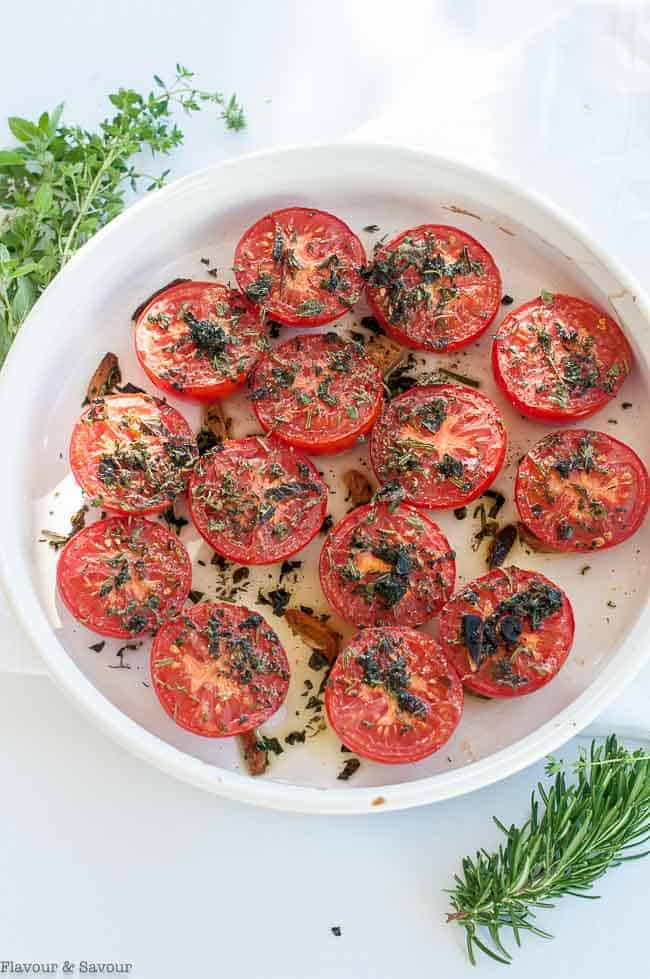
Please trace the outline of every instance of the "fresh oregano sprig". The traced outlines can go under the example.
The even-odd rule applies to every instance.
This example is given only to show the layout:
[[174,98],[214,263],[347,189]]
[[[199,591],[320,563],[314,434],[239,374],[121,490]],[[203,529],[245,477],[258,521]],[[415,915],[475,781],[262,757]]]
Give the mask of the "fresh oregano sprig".
[[462,875],[455,875],[455,887],[450,890],[453,911],[446,918],[465,929],[468,955],[472,964],[476,964],[476,949],[504,964],[510,964],[513,958],[502,942],[502,930],[510,930],[518,946],[525,931],[547,939],[553,937],[536,925],[536,910],[553,907],[557,899],[569,895],[594,899],[595,895],[587,893],[595,882],[610,868],[648,854],[638,849],[650,838],[650,756],[640,751],[628,752],[612,734],[602,745],[592,741],[589,751],[583,749],[573,767],[575,779],[568,782],[562,761],[550,758],[545,772],[555,780],[549,785],[540,784],[532,796],[529,818],[520,826],[506,826],[494,819],[506,838],[496,852],[478,851],[475,858],[467,857],[462,861]]
[[227,129],[236,131],[245,127],[244,111],[234,95],[228,98],[219,92],[206,92],[194,86],[193,73],[179,64],[171,84],[154,75],[156,89],[145,96],[131,89],[121,89],[108,97],[115,111],[93,131],[63,123],[63,105],[33,121],[11,116],[7,124],[18,145],[0,152],[0,360],[1,364],[18,329],[41,292],[83,243],[124,209],[127,188],[135,189],[146,179],[148,191],[162,186],[170,170],[152,176],[140,170],[133,160],[144,149],[154,154],[168,154],[182,143],[183,134],[172,118],[175,108],[192,114],[209,105],[217,106]]

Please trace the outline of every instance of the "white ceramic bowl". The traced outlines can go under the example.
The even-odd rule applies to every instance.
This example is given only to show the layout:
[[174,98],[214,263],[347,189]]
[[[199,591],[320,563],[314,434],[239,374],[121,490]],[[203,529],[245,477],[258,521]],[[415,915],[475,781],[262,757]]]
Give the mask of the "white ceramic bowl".
[[[592,720],[635,675],[649,652],[648,565],[650,526],[620,547],[591,557],[512,554],[513,563],[541,570],[568,591],[577,613],[576,643],[568,663],[555,680],[539,693],[510,702],[468,700],[463,722],[448,745],[431,758],[412,766],[384,766],[365,762],[349,783],[336,779],[344,757],[330,730],[286,750],[262,779],[247,777],[234,742],[200,738],[182,731],[162,712],[148,683],[148,644],[126,654],[130,669],[114,669],[119,642],[108,641],[100,654],[88,649],[98,639],[73,621],[54,597],[55,553],[39,539],[41,528],[65,530],[81,498],[67,470],[67,442],[90,375],[103,353],[110,349],[119,354],[125,377],[150,389],[133,353],[130,313],[144,297],[176,275],[206,278],[205,256],[228,278],[235,243],[243,229],[262,213],[287,204],[311,205],[337,213],[356,230],[375,223],[388,235],[422,222],[456,223],[489,247],[503,273],[504,289],[520,303],[545,288],[584,296],[601,305],[622,322],[636,352],[636,366],[620,397],[587,422],[630,443],[647,460],[650,425],[647,304],[630,278],[556,208],[497,178],[450,161],[396,147],[348,144],[265,152],[211,167],[144,198],[88,243],[48,289],[21,330],[0,377],[0,409],[4,431],[0,509],[4,517],[1,551],[1,573],[13,606],[57,682],[97,725],[129,750],[171,774],[217,794],[266,806],[305,812],[353,813],[410,807],[464,793],[507,776],[547,754]],[[496,484],[510,499],[516,458],[549,427],[520,419],[496,390],[489,371],[489,335],[468,350],[445,358],[426,355],[422,362],[453,364],[479,378],[504,411],[511,441],[507,465]],[[318,686],[319,676],[307,668],[308,650],[288,632],[283,620],[269,618],[288,647],[294,675],[289,702],[265,730],[281,736],[305,725],[304,678]],[[485,553],[471,551],[472,519],[460,523],[449,513],[435,515],[457,551],[460,582],[485,571]],[[208,550],[190,526],[182,533],[193,557],[208,561],[196,566],[195,585],[211,597],[219,581]],[[306,548],[296,600],[326,610],[315,576],[319,541]],[[367,465],[364,447],[319,462],[333,490],[341,469]],[[255,570],[239,601],[253,606],[258,587],[273,588],[278,569]],[[241,395],[229,402],[237,435],[255,429],[249,406]],[[342,493],[332,493],[330,510],[337,519],[347,508]],[[197,409],[176,403],[196,426]],[[361,233],[369,249],[377,236]],[[344,332],[362,311],[340,324]],[[621,411],[623,399],[634,406]]]

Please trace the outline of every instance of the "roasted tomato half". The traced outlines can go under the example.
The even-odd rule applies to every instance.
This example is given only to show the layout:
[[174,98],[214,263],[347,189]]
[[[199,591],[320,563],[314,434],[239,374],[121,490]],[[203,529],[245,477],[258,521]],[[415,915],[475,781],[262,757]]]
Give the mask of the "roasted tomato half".
[[385,503],[357,507],[330,531],[322,549],[320,563],[320,580],[326,598],[341,616],[358,627],[389,625],[416,627],[434,617],[454,590],[455,574],[454,555],[447,540],[436,524],[411,506],[402,505],[395,508]]
[[154,384],[171,394],[196,400],[209,401],[223,398],[244,382],[250,371],[268,345],[261,318],[257,309],[239,292],[217,283],[190,281],[176,284],[157,294],[138,317],[135,327],[136,352],[143,368]]
[[380,411],[383,392],[380,371],[368,360],[359,344],[344,341],[332,332],[291,338],[276,347],[259,363],[251,379],[251,398],[256,415],[265,430],[272,430],[278,438],[313,454],[339,452],[353,445],[357,438],[372,427]]
[[367,294],[373,311],[388,333],[407,346],[441,352],[449,352],[467,345],[481,335],[491,324],[499,307],[501,296],[501,281],[499,272],[489,252],[476,240],[458,228],[441,225],[426,224],[403,232],[378,250],[367,272]]
[[188,553],[178,538],[159,524],[137,517],[113,517],[92,523],[73,536],[60,553],[57,570],[57,585],[61,598],[71,614],[89,629],[103,635],[118,638],[131,638],[156,629],[165,621],[178,613],[183,605],[191,587],[191,564]]
[[499,411],[492,401],[479,392],[461,384],[440,384],[414,387],[395,398],[385,407],[371,434],[371,461],[377,477],[384,483],[395,481],[403,490],[407,501],[424,508],[439,509],[459,507],[481,495],[495,479],[503,463],[506,449],[506,431]]
[[631,369],[632,355],[630,347],[620,328],[610,316],[586,301],[570,296],[544,293],[543,297],[531,301],[510,312],[501,323],[494,340],[492,355],[493,370],[497,381],[509,399],[519,411],[535,418],[553,420],[574,420],[590,415],[607,403],[619,390]]
[[157,513],[167,508],[178,494],[184,491],[198,454],[193,434],[183,416],[166,402],[144,393],[111,395],[93,401],[85,410],[73,430],[69,452],[71,469],[76,480],[94,504],[108,510],[145,514]]
[[236,248],[234,268],[238,283],[249,299],[260,306],[268,316],[286,325],[307,327],[327,324],[340,317],[358,301],[363,287],[361,273],[366,261],[365,252],[358,238],[343,221],[326,212],[302,207],[291,207],[273,212],[261,218],[244,233]]
[[339,655],[327,682],[325,704],[330,723],[345,746],[356,753],[375,761],[386,763],[406,763],[421,760],[440,748],[452,735],[460,720],[463,707],[463,690],[458,677],[434,639],[412,629],[396,628],[373,628],[362,631]]
[[253,438],[230,440],[201,458],[191,478],[188,497],[193,520],[199,532],[216,552],[233,561],[247,565],[266,564],[281,561],[305,547],[319,531],[326,514],[327,487],[312,463],[304,456],[278,440]]
[[623,443],[603,433],[584,429],[573,429],[550,434],[533,446],[519,463],[515,491],[515,499],[522,521],[536,538],[557,551],[588,551],[615,546],[628,538],[638,530],[646,516],[650,497],[648,474],[645,466],[633,450]]
[[441,647],[456,669],[467,691],[492,698],[520,696],[535,691],[552,680],[566,660],[572,645],[574,633],[574,619],[569,599],[561,589],[543,575],[514,567],[496,569],[469,583],[443,607],[439,617]]
[[159,630],[152,646],[150,663],[153,686],[162,706],[177,724],[193,733],[209,737],[226,737],[244,733],[260,725],[276,712],[286,698],[289,684],[289,667],[285,651],[276,634],[259,614],[241,606],[205,602],[186,610]]

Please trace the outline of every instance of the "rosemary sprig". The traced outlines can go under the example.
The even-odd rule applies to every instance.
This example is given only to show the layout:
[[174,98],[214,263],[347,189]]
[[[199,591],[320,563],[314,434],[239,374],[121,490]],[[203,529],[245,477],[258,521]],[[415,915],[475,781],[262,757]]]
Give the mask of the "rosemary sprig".
[[465,929],[468,955],[473,965],[477,949],[499,962],[509,965],[513,958],[502,942],[502,929],[510,929],[518,946],[524,931],[546,938],[553,937],[536,925],[536,909],[554,907],[554,900],[568,895],[593,899],[596,895],[586,893],[608,869],[649,854],[637,849],[650,838],[650,756],[640,751],[628,752],[612,734],[600,745],[592,741],[589,751],[583,749],[573,766],[575,781],[567,781],[562,762],[550,757],[546,770],[547,776],[556,776],[550,786],[538,783],[537,794],[533,791],[529,818],[520,826],[507,826],[494,819],[506,838],[496,852],[478,851],[475,858],[467,857],[462,861],[462,875],[455,875],[455,886],[450,892],[453,911],[446,918]]
[[17,145],[7,150],[0,149],[0,365],[19,328],[39,295],[80,246],[124,209],[127,188],[135,189],[145,180],[149,191],[163,185],[170,170],[153,177],[139,169],[132,160],[145,149],[154,154],[168,154],[183,142],[183,134],[172,118],[175,107],[191,114],[208,105],[217,105],[227,130],[241,130],[245,125],[243,110],[234,97],[226,98],[221,92],[207,92],[195,87],[192,71],[179,64],[171,84],[154,75],[156,90],[144,95],[126,88],[108,96],[114,112],[93,131],[64,123],[62,104],[50,113],[44,111],[36,121],[11,116],[7,122]]

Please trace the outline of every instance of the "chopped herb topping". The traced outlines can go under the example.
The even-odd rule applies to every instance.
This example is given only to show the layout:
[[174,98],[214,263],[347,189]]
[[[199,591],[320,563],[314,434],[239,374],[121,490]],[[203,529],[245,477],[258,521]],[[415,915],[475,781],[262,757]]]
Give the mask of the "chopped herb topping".
[[250,300],[256,303],[262,303],[269,295],[273,287],[273,278],[267,273],[263,273],[252,283],[247,286],[245,290],[246,294]]
[[260,751],[271,752],[277,755],[282,754],[284,750],[278,738],[274,737],[272,738],[262,735],[258,732],[256,742],[256,746]]
[[[484,271],[482,263],[472,260],[466,245],[455,261],[447,262],[439,248],[437,240],[432,233],[426,233],[418,239],[408,235],[391,251],[379,255],[370,265],[364,274],[372,288],[384,290],[388,319],[395,324],[402,323],[421,307],[432,308],[432,291],[427,287],[433,285],[437,286],[435,313],[442,314],[447,304],[458,297],[459,291],[455,284],[456,278],[469,274],[482,275]],[[441,337],[441,350],[447,342]],[[415,284],[408,284],[414,279]]]
[[[337,776],[337,779],[346,781],[359,770],[361,764],[359,758],[348,758],[344,763],[343,767]],[[335,925],[331,930],[336,937],[341,937],[341,928]]]
[[381,686],[388,693],[393,695],[400,709],[415,716],[426,716],[428,709],[425,701],[411,693],[409,689],[410,681],[406,660],[403,654],[399,653],[392,639],[385,635],[364,652],[359,654],[356,659],[362,670],[363,682],[372,687]]
[[472,670],[477,671],[486,659],[495,655],[502,643],[512,651],[523,629],[523,620],[527,619],[531,630],[536,631],[544,620],[562,608],[563,600],[561,591],[547,584],[534,580],[530,585],[499,603],[491,614],[484,618],[476,613],[467,613],[462,616],[460,638],[467,650]]
[[312,317],[317,316],[323,312],[326,306],[320,300],[314,299],[306,299],[297,306],[295,311],[297,316],[304,317]]
[[508,524],[500,529],[496,534],[493,540],[489,551],[488,560],[488,568],[493,569],[501,566],[508,556],[517,538],[517,528],[515,524]]
[[266,595],[260,590],[258,593],[257,601],[263,605],[271,606],[274,614],[279,617],[283,616],[287,605],[291,597],[291,593],[284,588],[277,588],[270,591]]

